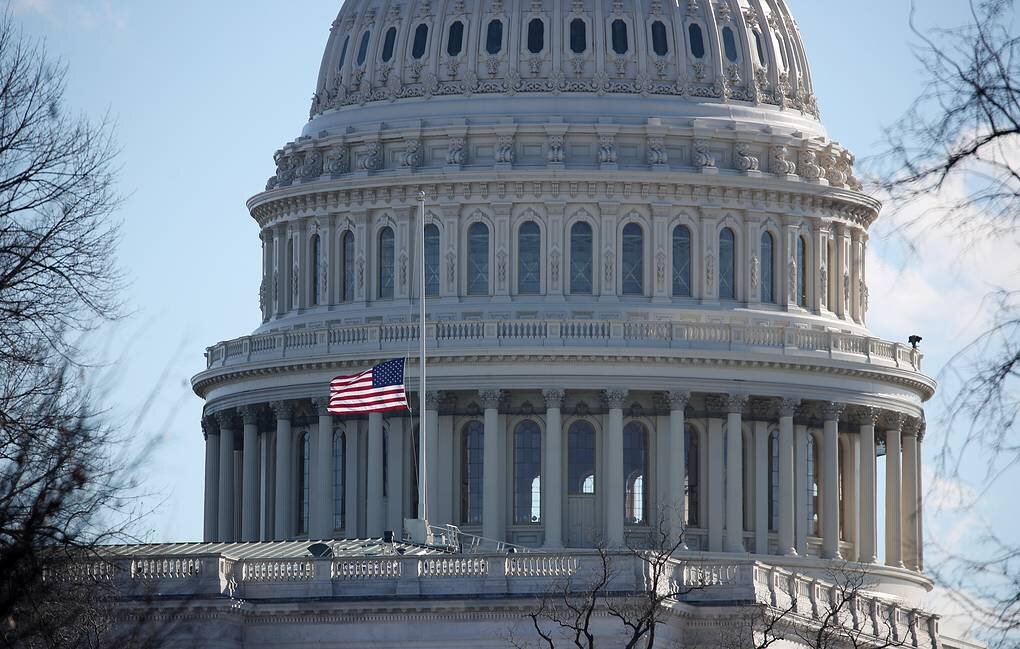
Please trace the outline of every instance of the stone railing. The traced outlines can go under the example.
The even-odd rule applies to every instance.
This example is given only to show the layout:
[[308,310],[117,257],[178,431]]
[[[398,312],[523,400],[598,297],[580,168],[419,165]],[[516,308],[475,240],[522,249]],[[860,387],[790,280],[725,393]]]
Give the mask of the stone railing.
[[[667,349],[713,352],[739,351],[775,356],[836,359],[921,371],[922,354],[909,346],[860,335],[800,328],[702,323],[600,321],[593,320],[519,321],[459,321],[430,323],[426,327],[426,341],[429,348],[437,352],[476,348],[495,349],[517,349],[540,348],[546,354],[550,348],[654,349],[658,355]],[[207,349],[207,368],[212,369],[248,363],[333,356],[379,355],[384,352],[404,354],[411,344],[417,345],[419,325],[397,323],[338,327],[254,335],[218,344]]]

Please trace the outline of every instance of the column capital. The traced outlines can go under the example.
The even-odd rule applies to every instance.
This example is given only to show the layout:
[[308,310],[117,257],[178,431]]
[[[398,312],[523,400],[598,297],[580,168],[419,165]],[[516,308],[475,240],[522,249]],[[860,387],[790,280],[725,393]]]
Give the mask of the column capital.
[[243,406],[239,409],[242,417],[243,423],[246,426],[258,424],[259,416],[261,408],[256,404],[249,404]]
[[918,437],[922,426],[922,421],[918,418],[907,418],[903,426],[902,431],[904,437]]
[[203,437],[206,438],[211,435],[219,435],[219,428],[218,423],[212,415],[206,415],[201,418],[201,426],[203,433]]
[[610,409],[621,409],[625,406],[628,396],[628,390],[620,388],[612,388],[614,389],[605,390],[604,395],[607,406]]
[[671,391],[666,393],[666,399],[669,404],[671,410],[678,411],[684,411],[688,405],[691,397],[691,393],[684,391]]
[[885,411],[881,413],[880,418],[881,425],[884,431],[894,431],[901,432],[907,419],[906,415],[902,413],[889,411]]
[[547,409],[557,409],[561,408],[563,400],[565,396],[565,390],[557,388],[548,388],[541,391],[545,402]]
[[918,443],[922,443],[926,434],[926,423],[922,417],[917,435],[917,439]]
[[290,420],[293,415],[293,403],[289,401],[274,401],[270,403],[270,407],[278,421],[283,420]]
[[801,400],[799,399],[785,398],[780,401],[778,409],[780,417],[792,417],[796,415],[801,404]]
[[823,414],[826,421],[838,421],[846,408],[845,404],[838,402],[825,402],[822,407]]
[[437,412],[442,399],[442,393],[438,391],[426,391],[424,401],[424,409]]
[[478,392],[483,409],[498,409],[503,396],[502,390],[496,389],[483,389]]
[[862,426],[867,425],[875,426],[878,422],[880,418],[881,412],[878,408],[867,406],[863,407],[857,407],[854,411],[854,415],[857,423]]
[[220,431],[230,431],[235,427],[237,420],[237,414],[235,410],[231,409],[227,409],[213,413],[213,417],[215,417],[219,425]]
[[329,416],[330,414],[328,410],[330,402],[329,397],[316,397],[311,399],[311,402],[315,411],[320,417]]
[[724,397],[725,403],[725,409],[728,414],[742,414],[749,400],[749,396],[745,394],[731,394]]

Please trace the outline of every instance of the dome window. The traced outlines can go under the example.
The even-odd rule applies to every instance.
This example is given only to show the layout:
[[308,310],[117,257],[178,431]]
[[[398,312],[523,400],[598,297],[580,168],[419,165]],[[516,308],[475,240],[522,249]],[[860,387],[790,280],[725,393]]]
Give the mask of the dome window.
[[695,58],[700,59],[704,58],[706,51],[704,41],[703,31],[700,25],[693,22],[689,27],[689,34],[691,53]]
[[641,226],[635,223],[629,223],[623,228],[622,239],[622,291],[624,295],[644,295],[643,285],[644,271],[643,256],[644,252],[643,233]]
[[449,26],[447,42],[447,54],[452,57],[460,56],[463,46],[464,23],[460,21],[455,21]]
[[541,247],[541,232],[538,224],[533,221],[528,221],[521,225],[518,234],[518,293],[523,295],[527,294],[532,295],[539,294],[541,290],[541,268],[542,264]]
[[719,298],[732,300],[736,298],[735,283],[736,274],[735,269],[735,234],[730,228],[724,228],[719,235]]
[[672,238],[673,256],[673,297],[688,297],[692,296],[691,257],[691,231],[685,226],[679,225],[674,229]]
[[669,51],[666,27],[662,21],[654,21],[651,29],[652,35],[653,50],[656,55],[661,56],[666,56]]
[[621,19],[617,19],[612,22],[611,29],[612,48],[615,53],[622,55],[627,53],[629,49],[627,23]]
[[383,47],[382,60],[384,62],[388,62],[392,60],[393,56],[397,31],[396,27],[390,27],[385,34]]
[[736,63],[738,60],[738,52],[734,33],[731,27],[727,26],[722,29],[723,44],[726,57],[731,63]]
[[424,256],[425,260],[425,274],[426,284],[425,291],[427,297],[434,297],[440,295],[440,235],[438,227],[434,224],[429,224],[425,226],[424,236],[425,252]]
[[428,39],[429,29],[427,24],[422,23],[416,27],[412,46],[412,57],[415,59],[420,59],[425,55]]
[[486,52],[491,55],[497,54],[502,50],[503,24],[501,20],[496,19],[489,22],[487,29],[486,40]]
[[580,221],[572,225],[570,243],[570,293],[575,294],[592,294],[593,290],[593,232],[591,227],[587,222]]
[[468,231],[468,246],[467,265],[468,269],[467,288],[467,294],[473,296],[489,294],[489,230],[485,223],[475,222],[470,227]]
[[360,42],[357,55],[357,65],[361,66],[364,64],[366,59],[370,42],[370,31],[365,31]]
[[758,31],[754,31],[753,33],[755,41],[757,55],[759,64],[764,67],[768,67],[768,61],[761,33]]
[[337,66],[337,71],[342,71],[345,63],[347,50],[348,48],[350,37],[345,37],[345,39],[341,51],[339,62]]
[[573,53],[578,54],[583,54],[587,48],[587,26],[584,20],[579,18],[574,18],[570,24],[570,48]]
[[535,18],[528,22],[527,45],[528,51],[532,54],[540,54],[544,49],[544,23],[540,18]]
[[760,299],[764,303],[776,303],[774,275],[774,269],[775,247],[773,235],[769,232],[763,232],[760,243],[761,287]]
[[393,229],[387,226],[382,229],[379,234],[378,263],[378,298],[383,299],[390,299],[394,298],[395,258],[395,239]]

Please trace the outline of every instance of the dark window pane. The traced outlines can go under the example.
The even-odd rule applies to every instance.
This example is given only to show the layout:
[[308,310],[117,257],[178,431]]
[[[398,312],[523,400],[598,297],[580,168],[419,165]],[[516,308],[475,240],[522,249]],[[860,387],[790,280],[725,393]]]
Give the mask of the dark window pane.
[[652,25],[652,32],[653,50],[656,55],[660,56],[664,56],[668,54],[668,41],[666,28],[663,22],[659,21],[655,21]]
[[539,226],[534,221],[529,221],[521,225],[518,235],[518,293],[523,294],[538,294],[541,289],[541,235]]
[[719,263],[720,267],[719,290],[719,298],[724,299],[735,299],[735,239],[733,231],[725,227],[719,234]]
[[533,421],[528,420],[517,425],[514,431],[514,524],[538,523],[541,519],[541,448],[542,436],[538,425]]
[[738,53],[734,33],[731,27],[725,26],[722,30],[723,41],[725,54],[728,60],[734,63],[738,61]]
[[622,241],[622,262],[621,266],[622,278],[622,291],[624,295],[643,295],[643,231],[640,225],[633,223],[624,226]]
[[570,293],[575,294],[593,294],[593,238],[591,225],[584,222],[577,222],[571,227],[570,252]]
[[320,290],[320,278],[319,274],[321,265],[321,248],[319,234],[312,235],[311,248],[311,256],[310,273],[311,277],[310,298],[310,304],[314,306],[319,304]]
[[392,298],[394,294],[394,277],[395,243],[393,229],[386,227],[380,231],[379,238],[378,265],[378,297],[384,299]]
[[309,527],[310,481],[310,446],[308,433],[302,433],[300,440],[298,478],[298,534],[307,534]]
[[754,35],[758,60],[763,67],[768,65],[765,49],[761,33],[757,31],[753,31]]
[[761,239],[760,254],[761,274],[760,278],[761,286],[761,293],[760,298],[763,303],[775,303],[774,268],[774,237],[770,232],[764,232]]
[[481,421],[472,421],[465,425],[462,431],[461,460],[461,519],[463,524],[480,524],[482,519],[483,476],[484,460],[484,428]]
[[345,505],[344,482],[345,465],[345,439],[343,433],[338,430],[333,433],[332,456],[333,482],[332,486],[333,524],[334,529],[344,528]]
[[623,459],[625,484],[625,522],[631,524],[642,524],[647,523],[648,489],[647,478],[648,474],[647,465],[647,430],[641,423],[632,421],[627,424],[624,429],[624,455]]
[[570,24],[570,48],[573,53],[577,54],[581,54],[585,52],[587,48],[587,44],[586,25],[585,21],[579,18],[574,18]]
[[447,44],[447,54],[450,56],[457,56],[461,53],[463,44],[464,24],[460,21],[456,21],[450,25],[449,30]]
[[468,274],[467,291],[468,295],[487,295],[489,291],[489,233],[488,228],[484,223],[476,222],[470,226],[468,236]]
[[620,19],[615,19],[611,25],[612,41],[612,49],[617,54],[625,54],[629,51],[628,35],[628,31],[626,22]]
[[687,482],[685,492],[686,497],[685,508],[687,519],[687,525],[691,527],[699,527],[699,510],[700,506],[699,495],[699,449],[697,432],[688,423],[685,427],[685,455]]
[[537,54],[543,51],[544,47],[544,22],[540,19],[536,18],[529,21],[528,27],[527,42],[528,51],[533,54]]
[[768,499],[769,503],[769,527],[770,531],[778,531],[779,503],[779,435],[778,431],[773,431],[769,437],[769,495]]
[[503,23],[499,20],[493,20],[488,23],[486,38],[486,52],[490,54],[497,54],[501,51],[503,34]]
[[595,429],[589,422],[581,420],[573,423],[570,427],[568,433],[568,493],[572,495],[589,494],[595,494]]
[[415,30],[412,51],[412,57],[415,59],[421,59],[424,55],[426,51],[429,30],[428,25],[424,24],[419,24]]
[[382,57],[383,62],[388,62],[392,60],[395,44],[395,40],[397,35],[397,31],[396,27],[392,27],[387,30],[384,40],[384,43]]
[[370,39],[370,32],[366,31],[363,35],[360,42],[357,57],[357,63],[359,66],[364,64],[367,56]]
[[689,32],[691,52],[694,57],[700,59],[705,56],[705,47],[703,33],[701,26],[697,24],[691,24],[689,27]]
[[797,304],[802,307],[806,307],[807,303],[806,260],[806,243],[804,237],[798,237],[796,254],[797,256],[797,276],[796,280],[797,284]]
[[673,233],[673,295],[677,297],[688,297],[692,295],[691,286],[691,237],[690,230],[684,226],[677,226]]
[[353,300],[355,295],[355,261],[354,236],[352,232],[348,231],[342,235],[341,244],[341,253],[342,257],[340,266],[342,274],[340,283],[341,291],[341,302],[349,302]]
[[438,227],[434,224],[430,224],[425,227],[424,241],[425,245],[425,274],[426,284],[425,288],[426,296],[438,296],[440,292],[440,236]]
[[337,67],[338,71],[342,71],[345,61],[350,38],[349,36],[345,38],[341,51],[339,62]]

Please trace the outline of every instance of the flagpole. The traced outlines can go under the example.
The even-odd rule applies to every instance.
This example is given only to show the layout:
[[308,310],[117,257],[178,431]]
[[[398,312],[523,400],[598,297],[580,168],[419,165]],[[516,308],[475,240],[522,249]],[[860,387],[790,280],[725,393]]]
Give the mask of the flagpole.
[[420,497],[418,517],[422,520],[427,520],[428,512],[427,447],[427,438],[425,406],[426,396],[426,287],[427,283],[426,274],[425,247],[426,194],[423,190],[418,193],[420,208],[420,227],[419,234],[421,263],[420,268],[420,291],[419,295],[420,307],[419,337],[420,349],[419,412],[420,442],[420,458],[421,474],[419,478],[419,487]]

